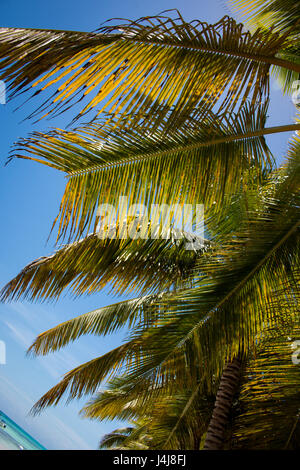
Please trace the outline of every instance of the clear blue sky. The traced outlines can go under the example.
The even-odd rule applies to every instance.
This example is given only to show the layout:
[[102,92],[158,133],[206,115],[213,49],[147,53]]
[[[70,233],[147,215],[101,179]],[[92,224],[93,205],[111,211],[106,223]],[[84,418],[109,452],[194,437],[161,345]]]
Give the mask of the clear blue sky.
[[[106,338],[84,337],[59,353],[42,358],[30,359],[24,355],[36,335],[53,326],[74,316],[114,302],[104,291],[96,295],[75,300],[65,297],[54,304],[32,304],[24,302],[0,305],[0,340],[5,341],[7,346],[7,365],[0,365],[0,408],[46,447],[50,449],[67,449],[96,448],[100,438],[103,434],[116,427],[117,423],[98,423],[80,419],[77,413],[86,400],[76,401],[66,407],[63,402],[55,408],[51,408],[38,417],[28,417],[27,413],[36,400],[59,380],[64,373],[79,364],[100,355],[119,344],[122,339],[121,335]],[[43,130],[50,126],[65,127],[67,122],[65,117],[49,121],[43,121],[35,125],[31,121],[21,122],[33,107],[28,105],[16,112],[12,112],[23,99],[0,106],[1,152],[0,186],[1,208],[1,221],[0,244],[1,248],[0,269],[0,286],[4,285],[28,263],[38,257],[52,253],[52,244],[45,245],[52,222],[57,213],[65,182],[64,177],[54,170],[31,162],[16,160],[7,167],[3,167],[12,143],[34,130]],[[199,19],[213,23],[229,12],[224,0],[199,1],[191,0],[154,0],[150,2],[133,0],[83,0],[55,0],[42,2],[38,0],[0,0],[1,26],[63,29],[91,31],[97,28],[103,21],[115,17],[135,19],[143,16],[156,14],[166,9],[178,8],[186,20]],[[281,98],[281,92],[273,86],[269,125],[287,124],[293,122],[294,108],[289,98]],[[273,136],[268,139],[275,156],[281,161],[289,134]]]

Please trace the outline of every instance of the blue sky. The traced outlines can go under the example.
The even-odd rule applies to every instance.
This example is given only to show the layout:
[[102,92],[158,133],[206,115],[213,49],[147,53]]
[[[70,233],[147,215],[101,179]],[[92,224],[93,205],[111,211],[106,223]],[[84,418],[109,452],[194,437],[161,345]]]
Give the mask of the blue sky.
[[[55,304],[18,302],[0,305],[0,340],[5,341],[7,349],[7,365],[0,365],[0,408],[46,447],[50,449],[95,449],[101,436],[119,424],[92,422],[79,418],[78,412],[87,399],[75,401],[65,407],[63,401],[55,408],[51,408],[37,417],[28,416],[28,412],[37,399],[58,381],[63,374],[72,368],[99,355],[116,346],[122,341],[122,334],[105,338],[85,337],[56,354],[41,358],[27,358],[24,353],[38,333],[72,317],[116,301],[104,291],[96,295],[73,300],[65,296]],[[44,166],[21,160],[16,160],[4,167],[11,146],[18,138],[23,137],[34,130],[43,130],[51,126],[64,127],[68,122],[64,116],[51,121],[43,121],[35,124],[31,121],[21,122],[33,107],[29,104],[14,113],[14,109],[24,100],[17,99],[5,105],[0,105],[1,155],[0,177],[1,219],[0,244],[1,249],[0,266],[0,285],[2,286],[20,271],[26,264],[38,257],[52,253],[53,242],[46,243],[51,224],[57,213],[65,182],[63,175]],[[133,0],[84,0],[55,0],[44,2],[37,0],[0,0],[1,26],[80,30],[90,31],[95,29],[105,20],[115,17],[135,19],[143,16],[156,14],[166,9],[178,8],[186,20],[199,19],[214,23],[223,16],[230,13],[224,1],[214,0],[207,2],[201,1],[153,0],[149,2]],[[294,109],[290,99],[282,96],[278,88],[273,84],[268,126],[293,123]],[[268,141],[278,161],[282,160],[289,134],[268,137]]]

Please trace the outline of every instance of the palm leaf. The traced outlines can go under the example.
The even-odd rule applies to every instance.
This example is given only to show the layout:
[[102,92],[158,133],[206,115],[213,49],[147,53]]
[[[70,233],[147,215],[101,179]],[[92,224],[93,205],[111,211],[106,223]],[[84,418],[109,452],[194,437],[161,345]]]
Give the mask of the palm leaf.
[[[254,214],[249,227],[248,221],[244,232],[234,239],[228,247],[208,258],[207,267],[202,263],[201,268],[208,276],[201,277],[193,289],[187,289],[174,294],[164,303],[165,313],[154,326],[144,327],[140,325],[132,331],[129,341],[116,350],[71,372],[36,404],[36,411],[57,402],[70,386],[69,397],[82,396],[82,393],[93,393],[100,382],[109,372],[117,369],[122,371],[125,364],[126,375],[123,380],[130,390],[149,398],[152,390],[156,392],[158,385],[169,386],[175,390],[178,386],[192,387],[196,383],[200,393],[202,389],[213,390],[226,362],[236,354],[247,353],[255,348],[258,337],[263,333],[265,323],[271,330],[292,320],[298,313],[298,303],[295,293],[299,292],[299,219],[299,178],[300,174],[299,141],[296,137],[289,154],[289,164],[284,168],[275,188],[275,192],[263,209]],[[274,299],[279,299],[280,310],[274,306]]]
[[[285,45],[277,55],[280,58],[294,63],[295,65],[300,64],[299,36],[300,32],[300,20],[299,5],[297,1],[293,0],[255,0],[251,1],[247,0],[229,0],[234,9],[242,14],[251,31],[255,31],[259,27],[267,32],[270,28],[282,34],[288,35],[289,39],[289,44]],[[272,70],[282,87],[285,93],[293,93],[295,90],[292,85],[299,79],[299,71],[284,68],[276,65]]]
[[[86,404],[81,413],[83,417],[97,420],[110,419],[129,420],[136,432],[127,433],[122,442],[122,447],[138,448],[140,441],[136,443],[136,436],[142,437],[142,443],[150,449],[199,449],[201,439],[206,430],[213,404],[213,397],[205,394],[194,396],[191,402],[191,390],[186,388],[178,388],[173,395],[166,387],[159,387],[154,397],[152,393],[148,399],[144,399],[143,394],[136,394],[122,384],[122,377],[112,380],[108,383],[106,389],[96,394],[94,398]],[[109,435],[104,437],[104,444],[107,438],[113,449],[115,442]],[[120,434],[118,429],[114,433]],[[185,411],[188,406],[188,415]]]
[[58,384],[53,387],[35,404],[31,411],[35,415],[43,408],[50,405],[56,405],[67,390],[69,391],[69,396],[68,401],[73,398],[82,396],[88,393],[92,393],[96,392],[101,382],[105,379],[109,380],[112,375],[112,371],[116,372],[118,371],[122,372],[122,368],[128,360],[130,363],[132,355],[138,356],[140,348],[137,341],[129,341],[102,356],[83,364],[68,372]]
[[[57,403],[68,389],[70,399],[88,393],[93,393],[104,379],[119,371],[126,372],[126,382],[132,391],[150,395],[157,388],[158,384],[191,387],[195,384],[211,391],[227,360],[241,351],[246,353],[255,346],[257,335],[262,333],[265,321],[273,327],[293,317],[298,308],[295,295],[299,287],[299,277],[296,271],[299,261],[299,139],[295,138],[290,150],[289,163],[277,176],[277,183],[271,196],[264,195],[265,204],[259,205],[259,211],[246,221],[246,228],[218,253],[214,253],[200,268],[204,273],[193,290],[187,289],[176,294],[163,306],[168,308],[167,314],[156,323],[155,327],[141,324],[133,332],[127,343],[105,355],[79,367],[68,373],[61,382],[48,392],[37,404],[34,410],[38,411],[46,406]],[[288,308],[271,309],[277,295]]]
[[300,33],[300,25],[299,18],[300,20],[299,6],[298,2],[294,0],[229,0],[229,3],[233,6],[235,10],[241,13],[246,19],[248,24],[253,28],[257,28],[257,26],[267,28],[275,27],[275,29],[281,33],[287,33],[295,35],[295,36]]
[[245,370],[238,403],[235,408],[232,433],[232,444],[234,448],[261,449],[299,449],[299,421],[300,399],[299,387],[300,377],[299,365],[292,363],[293,345],[294,340],[299,341],[299,322],[293,322],[277,333],[277,337],[265,340],[261,344],[256,354],[250,356]]
[[111,240],[99,239],[97,235],[91,235],[77,242],[64,246],[51,256],[39,258],[28,265],[1,290],[1,297],[2,301],[16,299],[21,297],[31,299],[54,299],[59,297],[65,288],[69,288],[74,295],[90,294],[100,290],[109,285],[112,292],[119,294],[137,292],[142,294],[162,291],[183,285],[189,282],[197,257],[201,256],[209,248],[209,242],[194,236],[194,240],[198,241],[199,249],[195,250],[186,250],[186,242],[191,239],[186,233],[173,229],[166,238],[160,236],[154,239],[127,239],[125,243],[117,238]]
[[[219,214],[221,209],[235,192],[239,191],[243,173],[252,165],[262,168],[269,168],[272,164],[273,160],[264,138],[264,134],[300,129],[300,123],[291,125],[264,129],[266,117],[267,104],[254,107],[245,105],[238,115],[225,120],[213,115],[208,119],[188,128],[184,127],[166,136],[159,132],[152,134],[143,133],[140,128],[130,131],[114,130],[114,126],[95,127],[91,126],[75,132],[56,132],[49,134],[35,134],[32,138],[21,141],[14,151],[15,156],[37,160],[67,173],[68,180],[59,213],[58,236],[65,237],[69,232],[69,240],[74,236],[79,237],[91,230],[96,230],[98,219],[96,215],[100,207],[110,204],[115,210],[111,212],[106,221],[109,226],[113,221],[114,213],[119,224],[126,218],[126,210],[138,202],[150,217],[155,219],[157,215],[152,215],[153,209],[164,206],[167,210],[166,217],[173,218],[172,223],[179,227],[182,222],[183,204],[205,204],[206,217]],[[123,209],[119,199],[125,196],[127,199]]]
[[[95,395],[83,408],[79,413],[84,417],[90,419],[103,420],[107,419],[112,420],[116,419],[123,421],[136,421],[141,417],[148,417],[151,409],[148,399],[145,399],[144,394],[136,393],[136,391],[130,389],[127,384],[124,384],[123,375],[119,376],[115,376],[108,381],[105,389],[98,391]],[[161,391],[161,386],[158,390],[154,400],[153,394],[151,400],[152,403],[158,400],[168,392],[165,390]]]
[[45,355],[61,348],[83,335],[89,334],[106,336],[105,335],[110,334],[125,326],[132,327],[136,324],[141,322],[144,324],[153,324],[159,315],[159,308],[156,312],[153,308],[154,302],[158,305],[159,300],[168,294],[158,294],[156,295],[147,295],[140,298],[123,301],[112,305],[106,306],[71,319],[39,335],[31,346],[28,352]]
[[33,115],[41,114],[46,116],[54,112],[59,113],[89,96],[76,119],[92,110],[98,115],[105,110],[113,115],[130,115],[132,127],[142,121],[146,127],[158,127],[167,115],[172,126],[179,116],[188,116],[192,109],[199,108],[203,116],[214,107],[219,111],[230,112],[249,98],[253,103],[257,100],[263,100],[268,93],[268,73],[271,65],[279,65],[299,72],[299,65],[277,58],[277,54],[286,40],[285,36],[280,36],[272,32],[257,31],[251,35],[232,19],[225,17],[213,26],[197,21],[187,24],[178,13],[179,17],[155,16],[110,26],[104,26],[94,33],[32,29],[0,28],[0,55],[2,71],[0,79],[6,80],[12,95],[36,86],[35,96],[46,88],[52,87],[55,91]]
[[124,444],[128,438],[131,434],[134,428],[132,427],[125,427],[127,428],[123,428],[117,429],[108,434],[105,435],[101,440],[99,444],[99,448],[101,449],[114,448],[120,448],[121,445],[123,449],[124,448]]

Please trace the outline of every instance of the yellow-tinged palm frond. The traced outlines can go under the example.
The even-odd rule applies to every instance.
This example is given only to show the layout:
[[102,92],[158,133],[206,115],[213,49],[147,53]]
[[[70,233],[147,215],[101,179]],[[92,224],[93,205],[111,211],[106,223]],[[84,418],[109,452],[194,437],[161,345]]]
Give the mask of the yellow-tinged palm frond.
[[131,328],[140,323],[151,325],[157,320],[162,313],[159,310],[159,302],[162,298],[167,297],[167,293],[152,295],[148,295],[138,298],[124,301],[97,309],[90,312],[71,319],[39,335],[29,349],[28,352],[40,355],[44,355],[57,350],[72,342],[81,336],[86,334],[101,335],[111,334],[117,330],[126,326]]
[[295,36],[300,34],[300,12],[298,0],[229,0],[229,4],[231,4],[235,10],[241,13],[253,30],[254,30],[258,27],[265,28],[272,28],[281,33],[288,33]]
[[227,359],[254,349],[267,324],[271,330],[295,318],[299,309],[299,271],[300,249],[299,227],[300,217],[299,211],[300,151],[299,139],[295,138],[289,153],[289,162],[282,170],[275,192],[265,205],[256,212],[229,244],[208,258],[206,266],[202,262],[201,269],[207,275],[199,279],[195,287],[175,293],[162,304],[166,312],[152,328],[140,325],[131,332],[128,342],[110,353],[72,371],[36,404],[35,411],[57,402],[70,386],[69,397],[73,398],[84,393],[93,393],[102,379],[115,370],[126,371],[123,382],[130,390],[148,397],[160,386],[168,386],[175,391],[178,385],[192,388],[196,384],[196,389],[211,391],[221,374]]
[[28,265],[1,290],[1,297],[2,301],[16,299],[21,297],[31,299],[54,299],[59,297],[65,288],[69,288],[74,295],[90,294],[98,291],[109,285],[112,292],[118,294],[137,292],[142,294],[161,291],[188,284],[193,272],[196,259],[208,249],[210,243],[194,234],[194,240],[199,242],[198,250],[186,250],[186,242],[192,238],[187,238],[187,233],[172,228],[164,239],[160,234],[157,238],[137,239],[126,238],[126,241],[118,239],[101,239],[95,234],[90,235],[83,239],[64,246],[51,256],[39,258]]
[[[282,182],[277,189],[277,199],[271,199],[267,207],[252,219],[249,231],[245,231],[244,236],[236,237],[230,249],[223,248],[223,252],[208,260],[207,270],[208,276],[200,280],[198,286],[189,291],[181,292],[168,303],[170,312],[164,325],[148,333],[148,345],[149,357],[153,358],[152,367],[156,367],[156,361],[173,360],[175,372],[178,354],[178,368],[183,354],[191,359],[187,367],[192,370],[199,357],[203,358],[203,372],[209,377],[218,376],[222,370],[225,362],[231,357],[239,353],[246,352],[255,347],[256,337],[266,322],[273,326],[289,320],[298,313],[299,298],[295,295],[299,290],[299,225],[300,221],[299,208],[299,183],[300,179],[299,150],[298,144],[296,158],[291,164],[292,171],[289,176],[285,175]],[[152,375],[153,380],[169,380],[169,376],[174,378],[169,370],[161,370]],[[150,360],[145,366],[137,367],[134,372],[137,376],[152,373]],[[281,307],[276,309],[272,308],[276,296],[281,299]],[[174,315],[174,323],[171,319],[172,310]],[[180,331],[181,341],[177,341]],[[216,356],[212,351],[217,350]]]
[[54,112],[59,113],[87,97],[78,117],[92,110],[98,115],[105,110],[112,115],[127,115],[132,126],[142,122],[147,127],[158,128],[168,115],[168,122],[174,126],[178,117],[187,116],[196,106],[203,117],[208,110],[231,112],[248,98],[253,102],[264,99],[268,93],[268,74],[271,65],[279,65],[299,72],[300,65],[277,58],[277,54],[286,42],[286,38],[270,31],[257,31],[251,35],[231,18],[225,17],[213,26],[197,21],[186,23],[178,13],[179,17],[155,16],[110,26],[104,26],[94,33],[13,28],[0,28],[0,55],[2,72],[0,79],[7,81],[9,90],[14,94],[32,87],[36,88],[35,95],[49,87],[55,90],[53,94],[33,115],[40,114],[46,116]]
[[50,405],[57,405],[64,393],[68,391],[69,395],[68,401],[77,397],[96,392],[104,378],[108,380],[117,372],[122,372],[122,368],[127,364],[131,362],[132,357],[141,358],[141,348],[137,341],[129,341],[110,351],[102,356],[83,364],[68,372],[59,383],[50,389],[34,406],[31,411],[34,415],[43,408]]
[[160,397],[160,401],[152,401],[147,404],[147,409],[146,414],[139,414],[137,421],[131,422],[132,427],[122,432],[118,429],[104,436],[100,443],[99,448],[122,449],[133,449],[137,450],[142,448],[150,450],[165,449],[199,450],[202,437],[206,430],[211,411],[212,401],[208,404],[207,400],[202,399],[202,407],[190,409],[188,416],[184,416],[176,430],[172,432],[177,422],[181,412],[189,398],[189,390],[187,390],[172,396],[166,396]]
[[99,444],[99,448],[102,449],[107,449],[123,447],[124,442],[128,436],[130,436],[134,428],[129,426],[125,428],[120,428],[115,430],[110,433],[105,435],[101,440]]
[[[240,449],[300,449],[300,429],[299,424],[300,402],[300,370],[298,356],[300,335],[299,320],[284,327],[281,332],[277,332],[277,337],[262,341],[256,353],[250,356],[243,374],[243,379],[238,402],[235,408],[232,432],[232,447]],[[300,304],[298,306],[300,314]]]
[[[298,1],[292,0],[230,0],[230,3],[236,11],[240,12],[253,33],[259,27],[267,32],[271,28],[281,34],[289,35],[289,43],[284,46],[277,56],[284,60],[292,62],[296,65],[300,65],[300,49],[299,45],[300,33],[300,9]],[[274,75],[278,80],[282,87],[284,92],[291,93],[295,92],[294,82],[300,78],[299,70],[289,70],[283,67],[273,67]]]
[[[281,67],[275,67],[273,71],[273,75],[278,81],[282,88],[283,92],[291,95],[296,94],[296,99],[293,98],[297,107],[298,101],[298,81],[300,77],[300,73],[293,71],[289,71]],[[295,63],[300,64],[300,55],[299,38],[297,43],[287,48],[280,53],[281,57],[292,61]]]
[[[214,400],[214,395],[200,394],[192,394],[190,389],[186,387],[178,387],[174,393],[170,393],[168,387],[158,386],[155,394],[151,393],[147,398],[142,394],[133,392],[122,383],[122,377],[117,377],[108,383],[106,389],[96,394],[96,396],[86,404],[81,412],[82,417],[96,420],[113,419],[125,420],[130,422],[138,434],[142,426],[143,443],[150,449],[194,449],[199,450],[200,443],[208,424]],[[140,445],[135,441],[136,434],[132,433],[122,443],[122,447]],[[109,443],[114,447],[115,441],[107,435]]]
[[[140,408],[134,404],[128,402],[125,407],[135,408],[137,419],[129,421],[129,426],[115,430],[108,434],[104,435],[99,444],[100,449],[129,450],[137,449],[140,450],[147,450],[151,447],[149,445],[152,440],[152,436],[150,436],[148,429],[149,419],[150,419],[148,411],[142,414]],[[117,397],[118,397],[118,390],[113,388],[113,389],[108,391]],[[88,413],[88,405],[86,408]]]
[[[142,416],[149,416],[153,404],[160,400],[163,396],[170,395],[168,388],[164,388],[160,386],[149,396],[136,389],[132,389],[128,383],[124,383],[124,376],[121,375],[112,377],[107,383],[105,389],[100,389],[87,403],[80,412],[83,417],[98,420],[113,420],[116,418],[121,421],[136,421]],[[152,404],[149,406],[150,400]]]
[[131,397],[130,393],[122,388],[120,377],[110,380],[108,387],[104,391],[98,392],[94,398],[81,410],[80,414],[84,417],[94,419],[112,419],[117,417],[121,420],[126,420],[128,425],[126,428],[117,429],[106,435],[102,438],[99,444],[99,448],[120,449],[130,448],[147,449],[150,438],[147,428],[149,417],[150,408],[143,405],[138,396]]
[[145,450],[149,448],[145,442],[147,438],[146,431],[142,423],[142,422],[129,427],[117,429],[106,435],[102,438],[99,444],[99,449],[130,450],[134,449]]
[[[212,115],[204,121],[189,127],[184,127],[165,136],[161,131],[151,134],[142,132],[141,128],[129,131],[114,130],[114,126],[106,125],[101,128],[90,126],[75,132],[55,132],[51,134],[36,134],[31,138],[21,141],[14,151],[15,156],[33,159],[67,173],[68,180],[59,213],[58,236],[79,237],[83,234],[96,229],[98,223],[97,210],[105,205],[110,204],[115,210],[110,212],[106,219],[108,225],[115,216],[120,224],[126,217],[126,212],[131,205],[141,204],[149,218],[156,219],[160,214],[152,214],[153,208],[158,211],[163,203],[167,209],[166,218],[171,217],[173,223],[179,227],[182,222],[183,204],[204,204],[205,216],[220,214],[221,208],[232,195],[240,190],[241,180],[244,171],[255,165],[258,170],[272,166],[273,160],[263,136],[267,134],[300,129],[299,123],[271,128],[265,128],[267,103],[256,107],[245,105],[238,115],[233,115],[227,119]],[[119,202],[125,198],[127,204]]]
[[214,400],[214,394],[208,395],[202,390],[199,394],[200,387],[195,391],[190,388],[185,388],[179,389],[174,393],[169,395],[165,394],[160,400],[156,400],[152,409],[149,424],[148,431],[152,439],[150,446],[153,449],[173,449],[200,450],[202,439],[206,432],[212,411]]

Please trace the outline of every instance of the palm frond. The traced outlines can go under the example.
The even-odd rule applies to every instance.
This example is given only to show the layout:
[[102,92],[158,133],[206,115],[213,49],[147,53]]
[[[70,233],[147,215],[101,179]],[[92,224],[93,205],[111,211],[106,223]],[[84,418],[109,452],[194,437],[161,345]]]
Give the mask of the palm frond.
[[255,354],[250,356],[245,370],[238,403],[234,412],[234,417],[232,433],[232,448],[263,449],[299,449],[300,437],[299,419],[300,405],[300,374],[299,365],[292,360],[295,353],[293,346],[299,343],[300,335],[299,322],[295,321],[283,328],[281,332],[277,332],[277,337],[269,339],[263,341]]
[[[233,9],[242,14],[243,18],[247,23],[251,31],[256,31],[258,26],[263,30],[267,31],[271,28],[281,34],[289,35],[289,43],[283,46],[282,50],[278,52],[277,57],[292,62],[296,65],[300,63],[299,35],[300,35],[300,11],[298,2],[294,0],[230,0]],[[280,84],[284,92],[290,94],[294,92],[293,84],[299,79],[300,75],[299,71],[283,68],[285,67],[275,66],[272,71]]]
[[205,392],[199,393],[200,386],[194,390],[189,388],[178,390],[175,394],[163,396],[160,401],[156,401],[151,414],[151,420],[149,424],[149,432],[152,437],[151,448],[159,450],[164,449],[200,450],[201,443],[202,439],[205,434],[213,408],[214,395],[208,396]]
[[168,295],[163,293],[156,295],[147,295],[143,297],[124,301],[111,305],[103,307],[93,311],[71,319],[39,335],[29,349],[28,352],[40,355],[45,355],[61,348],[74,341],[81,336],[86,334],[101,335],[105,336],[112,333],[125,326],[130,328],[140,322],[151,325],[159,315],[159,304],[157,310],[153,310],[153,304],[159,302],[160,299]]
[[129,341],[102,356],[80,365],[67,373],[59,383],[53,387],[35,404],[31,410],[32,414],[37,414],[44,408],[50,405],[56,406],[66,391],[70,393],[67,401],[84,395],[88,393],[94,393],[104,379],[110,379],[112,372],[122,371],[122,367],[129,361],[133,355],[138,356],[140,348],[137,341]]
[[[187,387],[202,380],[204,389],[211,390],[220,375],[226,361],[235,354],[255,348],[257,337],[262,334],[265,323],[272,329],[294,317],[298,312],[298,305],[293,294],[299,290],[299,277],[295,269],[299,264],[299,179],[295,177],[295,170],[278,188],[277,195],[281,195],[280,201],[273,202],[257,217],[253,229],[253,238],[247,233],[247,251],[241,239],[229,256],[230,264],[224,258],[220,266],[220,256],[217,257],[218,267],[213,268],[212,261],[208,267],[209,276],[202,279],[197,287],[173,295],[173,299],[168,299],[168,312],[159,321],[155,327],[134,329],[130,341],[109,356],[109,363],[104,355],[93,363],[72,372],[59,384],[41,399],[35,407],[39,410],[58,401],[70,385],[70,398],[95,391],[96,385],[108,372],[110,368],[119,368],[127,362],[125,379],[132,389],[143,390],[147,396],[161,384],[169,384],[176,389],[178,383]],[[272,308],[273,300],[280,298],[282,302],[280,310]],[[289,204],[284,203],[284,198],[288,198]],[[299,173],[299,162],[296,168]]]
[[[208,260],[207,270],[208,276],[200,279],[197,287],[181,292],[172,299],[168,299],[169,314],[161,322],[161,326],[147,331],[147,338],[143,340],[143,347],[147,347],[147,356],[141,365],[137,365],[132,372],[137,377],[150,377],[153,382],[173,380],[181,375],[183,356],[191,361],[184,364],[192,371],[196,364],[209,379],[218,376],[229,358],[242,351],[246,352],[256,344],[256,338],[266,322],[273,326],[286,321],[296,315],[298,310],[295,294],[299,288],[299,278],[297,271],[299,260],[299,183],[300,175],[299,142],[295,143],[291,148],[289,165],[276,189],[277,200],[273,197],[263,211],[254,215],[251,224],[242,237],[235,239],[228,252],[224,247],[222,253]],[[272,308],[276,296],[282,300],[281,310]],[[213,350],[219,351],[215,356]],[[201,268],[206,270],[202,263]]]
[[[95,420],[112,420],[117,419],[121,421],[131,422],[136,421],[142,416],[148,418],[152,405],[149,407],[149,401],[145,395],[134,390],[131,390],[128,384],[124,384],[124,378],[121,374],[113,377],[108,381],[104,390],[100,389],[87,403],[80,412],[82,417]],[[156,391],[155,398],[151,397],[151,401],[156,402],[163,396],[168,392],[160,387]]]
[[[81,396],[85,393],[92,393],[107,374],[126,365],[126,375],[123,380],[130,390],[148,396],[160,386],[169,386],[175,390],[179,386],[191,387],[201,383],[200,389],[213,390],[226,362],[235,355],[255,349],[259,337],[267,324],[271,330],[290,321],[298,314],[299,304],[295,295],[299,290],[300,279],[298,270],[300,254],[299,223],[299,184],[300,176],[299,139],[295,138],[289,153],[289,163],[283,168],[275,192],[264,207],[247,222],[246,227],[228,246],[208,259],[206,269],[205,263],[200,266],[206,275],[198,280],[196,286],[173,294],[164,305],[166,314],[152,327],[144,328],[141,324],[131,332],[128,342],[117,350],[73,371],[37,403],[36,410],[40,410],[47,406],[57,402],[70,385],[69,397]],[[274,307],[274,299],[280,299],[280,309]]]
[[136,292],[142,294],[167,290],[177,286],[188,284],[193,272],[196,259],[204,253],[210,245],[208,240],[193,238],[198,243],[197,250],[187,250],[186,245],[192,238],[187,236],[186,232],[171,229],[168,237],[163,238],[160,234],[157,238],[139,239],[132,239],[128,238],[125,243],[123,239],[102,239],[93,234],[77,242],[64,246],[51,256],[39,258],[28,265],[1,290],[1,301],[23,298],[32,300],[39,299],[57,299],[66,287],[74,295],[90,294],[109,286],[111,291],[116,294],[120,294]]
[[297,36],[300,32],[300,21],[299,5],[297,1],[293,0],[229,0],[229,2],[233,7],[237,11],[243,15],[247,22],[253,29],[258,27],[265,28],[273,28],[281,33],[287,33]]
[[108,434],[105,435],[101,440],[99,444],[99,448],[102,449],[120,448],[121,446],[124,447],[124,442],[125,444],[126,440],[131,434],[134,429],[133,427],[125,427],[127,428],[123,428],[117,429]]
[[186,23],[178,12],[178,16],[169,17],[161,16],[143,18],[125,23],[102,27],[94,33],[15,28],[0,28],[0,56],[2,72],[0,79],[6,80],[12,95],[27,90],[32,87],[36,88],[35,96],[48,87],[56,90],[32,116],[60,113],[74,104],[85,100],[85,104],[75,119],[93,110],[99,115],[105,110],[111,115],[126,115],[131,118],[130,126],[143,122],[144,126],[158,127],[167,114],[172,124],[181,115],[188,116],[196,106],[204,117],[207,110],[216,107],[218,111],[231,112],[248,98],[253,102],[264,99],[268,93],[268,74],[271,65],[279,65],[299,72],[299,65],[276,57],[286,39],[272,31],[257,31],[251,35],[231,18],[225,17],[213,26],[201,21]]
[[[142,443],[150,449],[199,449],[202,437],[206,430],[212,409],[214,396],[207,396],[204,392],[200,395],[196,393],[191,401],[191,389],[179,387],[172,395],[167,387],[158,387],[155,395],[151,394],[147,398],[142,394],[131,391],[122,383],[122,376],[108,382],[106,389],[96,394],[94,398],[87,403],[81,412],[83,417],[96,420],[111,419],[129,420],[137,433],[126,434],[127,438],[122,443],[122,449],[125,445],[134,448],[141,443],[136,440],[137,436],[143,437]],[[110,441],[110,433],[107,437],[114,448],[114,440]],[[188,407],[188,413],[185,412]],[[117,435],[119,430],[116,430]]]
[[[165,215],[176,226],[182,225],[184,204],[204,204],[207,219],[210,215],[218,216],[221,208],[231,196],[239,191],[243,172],[256,165],[258,173],[263,168],[271,168],[273,160],[264,138],[265,134],[300,129],[299,123],[271,128],[265,128],[267,103],[254,107],[245,105],[238,115],[233,115],[226,120],[211,114],[210,118],[189,128],[185,127],[166,136],[162,133],[144,134],[140,128],[130,131],[121,131],[109,125],[102,128],[90,126],[75,132],[56,132],[49,134],[35,134],[32,138],[21,141],[14,151],[14,156],[37,160],[67,173],[68,179],[59,214],[58,237],[64,238],[69,233],[69,241],[73,236],[79,237],[91,230],[96,230],[99,219],[96,211],[108,205],[114,209],[106,217],[106,224],[110,225],[115,217],[120,224],[125,218],[129,207],[139,204],[150,218],[157,219],[159,214],[152,214],[160,207],[168,208]],[[126,203],[120,203],[126,197]]]

